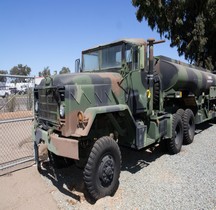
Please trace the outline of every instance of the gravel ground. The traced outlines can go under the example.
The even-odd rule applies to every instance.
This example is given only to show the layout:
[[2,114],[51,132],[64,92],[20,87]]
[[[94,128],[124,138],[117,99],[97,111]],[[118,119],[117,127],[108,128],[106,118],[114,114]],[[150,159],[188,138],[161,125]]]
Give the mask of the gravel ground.
[[82,171],[73,166],[69,168],[58,170],[55,176],[48,165],[41,175],[47,185],[57,187],[52,191],[52,195],[57,204],[59,209],[128,209],[168,209],[172,210],[181,209],[216,209],[216,157],[215,153],[216,147],[216,140],[215,136],[216,130],[216,125],[210,123],[201,126],[197,129],[194,141],[191,145],[183,146],[182,150],[179,154],[170,156],[160,147],[151,148],[147,150],[135,151],[121,147],[123,162],[119,188],[113,197],[106,197],[99,200],[95,203],[91,201],[84,187],[82,179]]

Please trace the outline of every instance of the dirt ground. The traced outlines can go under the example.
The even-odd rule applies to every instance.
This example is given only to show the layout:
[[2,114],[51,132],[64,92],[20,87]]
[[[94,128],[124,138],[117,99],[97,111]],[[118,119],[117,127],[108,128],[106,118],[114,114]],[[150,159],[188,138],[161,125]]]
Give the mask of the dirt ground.
[[[38,173],[37,168],[34,163],[31,166],[2,176],[0,176],[0,210],[25,210],[29,209],[34,210],[45,210],[50,209],[54,210],[67,209],[82,209],[89,210],[96,209],[94,210],[109,209],[115,209],[115,204],[119,202],[121,198],[121,188],[115,193],[115,197],[108,196],[99,200],[95,203],[92,203],[88,196],[86,197],[83,183],[80,169],[75,170],[75,166],[69,167],[68,169],[64,169],[59,173],[58,182],[55,181],[52,173],[48,168],[42,174]],[[75,171],[76,176],[74,180],[67,180],[69,175]]]
[[54,200],[51,194],[55,190],[54,187],[46,185],[43,179],[41,179],[40,175],[37,170],[37,169],[33,164],[33,166],[17,171],[8,174],[0,177],[0,210],[22,210],[26,209],[37,210],[39,209],[44,210],[50,209],[54,210],[58,209],[57,204]]

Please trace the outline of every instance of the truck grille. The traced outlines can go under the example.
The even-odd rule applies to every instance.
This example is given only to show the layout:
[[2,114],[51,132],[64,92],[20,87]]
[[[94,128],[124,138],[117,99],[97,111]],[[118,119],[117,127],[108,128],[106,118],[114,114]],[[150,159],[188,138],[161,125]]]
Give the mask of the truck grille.
[[39,95],[38,93],[39,99],[39,118],[41,118],[54,122],[58,121],[57,120],[57,116],[58,106],[57,102],[53,96],[53,91],[48,91],[45,89],[41,90],[39,90]]
[[53,88],[48,88],[50,89],[44,88],[46,89],[38,89],[38,96],[37,94],[38,100],[38,108],[39,106],[38,112],[38,116],[39,120],[51,122],[55,124],[59,123],[58,122],[58,118],[59,106],[60,101],[64,100],[64,91],[63,89]]

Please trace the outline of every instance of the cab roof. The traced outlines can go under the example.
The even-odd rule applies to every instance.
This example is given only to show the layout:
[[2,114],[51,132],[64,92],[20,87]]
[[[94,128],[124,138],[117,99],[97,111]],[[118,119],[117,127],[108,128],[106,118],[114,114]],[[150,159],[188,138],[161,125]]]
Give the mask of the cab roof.
[[122,43],[129,43],[137,45],[147,45],[147,43],[144,39],[140,38],[124,38],[126,39],[122,39],[114,41],[110,43],[103,44],[87,49],[81,52],[84,52],[82,53],[90,51],[93,49],[97,49],[102,48],[106,46],[110,46],[115,45]]

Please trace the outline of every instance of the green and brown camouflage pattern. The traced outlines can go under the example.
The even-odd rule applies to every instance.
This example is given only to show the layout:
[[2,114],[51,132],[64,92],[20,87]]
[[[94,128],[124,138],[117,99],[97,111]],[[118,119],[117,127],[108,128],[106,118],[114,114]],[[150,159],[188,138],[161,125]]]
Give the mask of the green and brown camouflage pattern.
[[[192,109],[195,114],[197,124],[215,117],[215,108],[216,100],[215,102],[216,75],[205,69],[197,67],[162,56],[158,56],[156,59],[155,71],[158,76],[159,74],[161,95],[160,99],[161,109],[173,113],[178,109],[181,108],[185,109],[188,108]],[[179,93],[181,93],[182,97],[179,97]]]
[[[121,144],[138,149],[140,149],[159,141],[164,138],[170,138],[172,134],[172,115],[180,108],[191,108],[196,115],[196,124],[215,117],[216,91],[216,76],[208,72],[196,68],[190,65],[182,64],[177,61],[161,56],[155,58],[152,71],[147,62],[147,45],[149,44],[142,39],[126,39],[103,45],[83,51],[83,54],[96,51],[118,45],[122,45],[122,53],[129,43],[132,46],[131,51],[132,63],[126,62],[126,57],[122,56],[121,64],[120,68],[77,73],[56,75],[51,77],[47,77],[34,89],[35,98],[35,102],[38,102],[38,110],[35,114],[34,139],[38,145],[41,141],[46,143],[50,151],[58,155],[75,159],[80,159],[80,148],[98,139],[103,136],[110,136]],[[64,107],[65,112],[64,117],[60,117],[60,107]]]
[[216,86],[216,75],[213,74],[204,69],[203,69],[174,60],[171,59],[163,56],[158,57],[159,61],[157,67],[157,71],[160,75],[162,83],[161,87],[163,91],[165,91],[167,95],[171,89],[175,90],[176,91],[183,91],[190,92],[197,96],[197,97],[203,93],[208,94],[211,86]]

